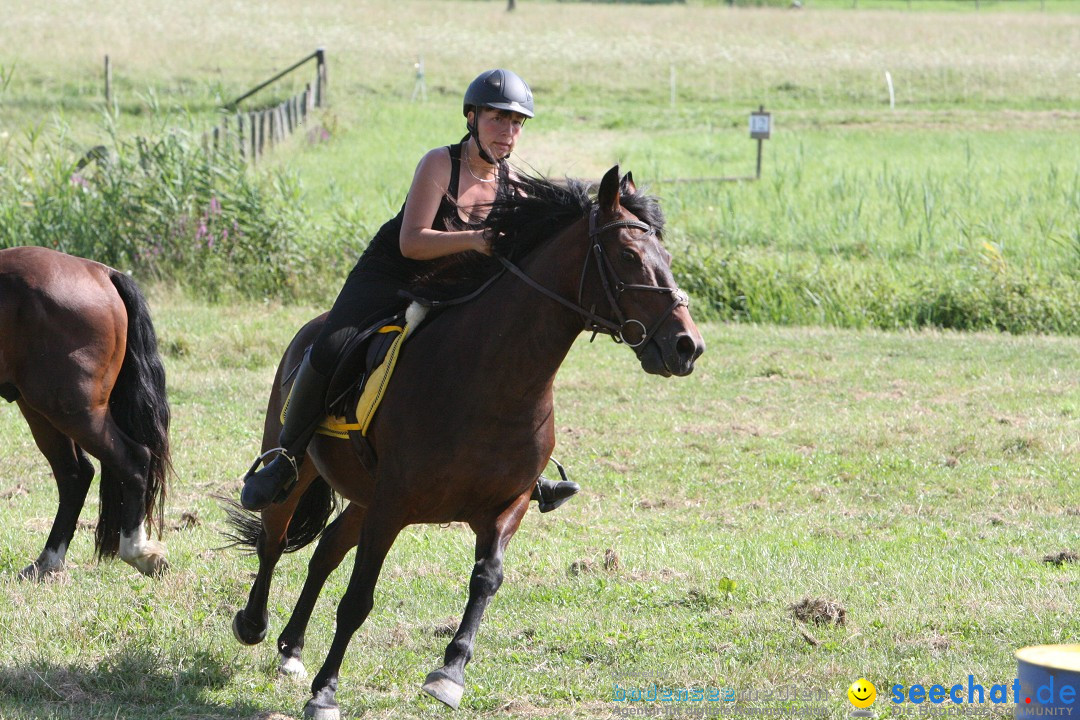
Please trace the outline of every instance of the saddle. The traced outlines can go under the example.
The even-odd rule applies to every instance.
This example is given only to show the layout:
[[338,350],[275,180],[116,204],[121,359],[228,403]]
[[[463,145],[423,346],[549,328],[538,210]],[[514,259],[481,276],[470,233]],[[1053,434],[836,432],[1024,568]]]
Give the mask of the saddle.
[[[366,437],[367,431],[384,396],[404,342],[421,323],[428,309],[414,302],[405,311],[376,323],[355,336],[343,349],[329,384],[326,399],[327,415],[315,429],[316,433],[339,439],[351,439],[364,465],[373,470],[376,460],[374,452]],[[287,409],[287,402],[281,413],[282,423]]]
[[318,433],[342,439],[348,438],[351,431],[364,437],[385,394],[403,344],[425,317],[427,309],[414,303],[401,313],[378,323],[359,335],[344,348],[329,385],[327,396],[328,417],[316,428]]

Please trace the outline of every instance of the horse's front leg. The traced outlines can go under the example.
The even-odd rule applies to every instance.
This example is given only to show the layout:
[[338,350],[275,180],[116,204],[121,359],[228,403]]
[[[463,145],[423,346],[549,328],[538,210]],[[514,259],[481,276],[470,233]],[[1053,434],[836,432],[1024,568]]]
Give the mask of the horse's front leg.
[[339,671],[351,637],[366,619],[373,606],[375,586],[387,553],[404,525],[400,497],[389,501],[377,497],[370,507],[363,521],[354,569],[345,593],[338,605],[336,629],[333,640],[323,665],[311,684],[312,697],[304,709],[304,717],[318,720],[339,720],[340,713],[336,698]]
[[363,507],[351,502],[340,515],[324,531],[308,565],[308,571],[302,591],[286,626],[279,636],[277,645],[280,656],[279,670],[282,674],[302,678],[306,673],[301,657],[306,629],[318,597],[330,574],[338,567],[345,556],[358,542],[365,511]]
[[94,466],[84,452],[67,436],[58,430],[42,415],[28,406],[24,401],[19,401],[19,407],[30,428],[36,444],[49,463],[58,487],[59,505],[51,530],[45,545],[37,560],[19,573],[21,579],[41,579],[62,570],[65,562],[66,551],[70,544],[90,485],[95,474]]
[[297,484],[285,502],[271,505],[261,513],[261,528],[255,543],[259,566],[256,577],[249,594],[246,606],[235,614],[232,626],[234,637],[244,645],[254,645],[260,643],[265,637],[269,622],[267,605],[273,572],[286,546],[289,525],[301,497],[317,476],[317,472],[310,463],[302,463],[299,469]]
[[469,597],[461,623],[454,637],[447,647],[442,667],[428,674],[421,689],[455,710],[458,706],[464,691],[464,668],[472,657],[475,638],[485,609],[501,585],[503,578],[503,558],[506,546],[517,530],[528,507],[530,492],[520,497],[492,522],[471,525],[476,535],[475,562],[470,581]]

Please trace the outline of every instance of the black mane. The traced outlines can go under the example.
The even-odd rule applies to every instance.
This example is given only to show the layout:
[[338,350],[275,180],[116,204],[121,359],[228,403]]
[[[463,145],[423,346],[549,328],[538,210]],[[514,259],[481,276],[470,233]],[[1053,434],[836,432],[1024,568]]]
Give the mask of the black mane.
[[[591,185],[580,180],[568,178],[561,183],[519,172],[514,178],[502,180],[495,199],[489,206],[483,226],[494,239],[493,252],[517,263],[539,245],[575,222],[589,216],[597,201],[590,195]],[[444,299],[465,295],[502,268],[498,260],[472,251],[447,257],[436,263],[431,272],[417,279],[414,291],[417,295],[434,299]],[[623,207],[661,234],[664,226],[664,217],[656,197],[647,194],[627,193],[624,185],[620,200]]]
[[[596,202],[590,195],[591,186],[580,180],[568,178],[562,183],[556,183],[541,177],[521,175],[504,184],[491,206],[484,224],[496,239],[493,245],[494,252],[515,261],[526,255],[539,244],[571,224],[589,215]],[[619,197],[623,206],[641,220],[662,233],[664,218],[656,198],[642,194],[624,194]]]

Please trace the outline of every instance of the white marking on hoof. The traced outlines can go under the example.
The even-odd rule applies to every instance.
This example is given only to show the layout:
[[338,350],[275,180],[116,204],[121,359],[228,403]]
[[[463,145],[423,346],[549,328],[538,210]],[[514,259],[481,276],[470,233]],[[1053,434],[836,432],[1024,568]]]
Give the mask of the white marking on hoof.
[[169,567],[165,557],[165,548],[163,544],[147,538],[145,528],[141,525],[129,535],[121,533],[119,548],[121,558],[145,575],[154,576],[161,574]]
[[322,708],[314,706],[310,700],[305,707],[304,712],[304,717],[314,720],[340,720],[340,712],[339,708]]
[[62,545],[55,551],[44,549],[36,561],[22,570],[18,577],[22,580],[43,580],[62,571],[64,567],[67,545]]
[[457,710],[464,691],[464,686],[451,680],[439,669],[428,674],[422,689],[433,697],[453,709]]
[[281,655],[279,666],[279,673],[285,676],[297,679],[304,679],[307,675],[306,669],[302,661],[298,658]]

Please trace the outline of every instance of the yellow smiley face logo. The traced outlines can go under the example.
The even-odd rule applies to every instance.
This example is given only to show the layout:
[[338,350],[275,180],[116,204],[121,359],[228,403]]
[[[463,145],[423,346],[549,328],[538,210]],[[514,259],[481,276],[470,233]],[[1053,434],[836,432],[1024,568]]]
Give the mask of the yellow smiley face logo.
[[864,678],[860,678],[849,687],[848,692],[849,701],[857,708],[864,709],[873,704],[876,699],[876,689],[873,684]]

